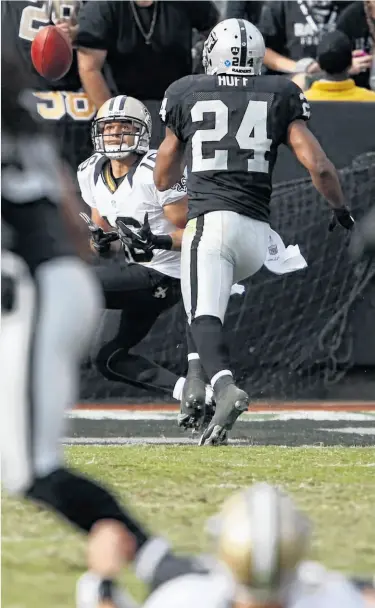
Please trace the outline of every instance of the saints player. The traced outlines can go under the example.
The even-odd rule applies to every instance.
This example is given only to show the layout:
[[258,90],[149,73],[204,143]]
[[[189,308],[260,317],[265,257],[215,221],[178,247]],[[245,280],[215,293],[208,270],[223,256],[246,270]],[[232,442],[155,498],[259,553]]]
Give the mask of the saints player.
[[220,608],[225,605],[240,608],[363,608],[374,604],[365,604],[365,597],[374,591],[370,581],[363,581],[363,592],[356,583],[340,573],[328,570],[321,563],[305,561],[310,542],[311,524],[306,515],[298,509],[292,498],[276,487],[266,483],[257,483],[230,496],[224,503],[219,513],[207,522],[207,527],[214,540],[214,551],[210,562],[206,556],[207,573],[189,573],[169,581],[154,591],[144,603],[142,608]]
[[[172,555],[159,561],[162,554],[162,542],[159,538],[159,556],[154,552],[156,571],[143,561],[142,552],[136,562],[136,574],[143,580],[147,579],[147,565],[151,592],[141,608],[220,608],[227,606],[242,608],[365,608],[364,599],[374,594],[373,582],[366,580],[349,579],[340,573],[328,570],[321,563],[306,561],[311,535],[311,524],[308,518],[297,506],[291,497],[278,488],[267,483],[257,483],[229,496],[222,506],[219,513],[209,519],[206,527],[213,540],[212,555],[191,555],[179,560]],[[95,602],[85,592],[84,584],[87,574],[79,580],[77,587],[77,608],[95,608]],[[135,606],[128,602],[129,608]]]
[[[92,124],[92,138],[95,154],[79,166],[77,174],[83,200],[91,207],[91,218],[105,233],[92,244],[99,254],[108,255],[111,249],[117,249],[117,243],[108,244],[106,234],[120,228],[125,256],[120,272],[117,265],[99,264],[95,269],[103,287],[107,308],[122,310],[118,334],[101,348],[96,358],[97,367],[106,378],[142,386],[163,389],[171,393],[178,380],[176,375],[141,356],[129,354],[129,350],[144,338],[161,313],[176,304],[181,299],[180,278],[180,248],[187,215],[187,203],[185,178],[180,176],[180,180],[162,193],[156,189],[153,179],[156,151],[149,148],[152,127],[150,114],[144,104],[131,97],[120,95],[104,102]],[[139,234],[143,235],[137,246]]]
[[315,186],[333,208],[333,226],[337,222],[347,229],[352,229],[353,220],[346,206],[336,170],[305,123],[310,118],[310,107],[300,89],[284,77],[260,75],[265,49],[263,37],[255,26],[242,19],[227,19],[213,29],[204,46],[203,59],[206,75],[186,76],[168,87],[159,112],[167,127],[165,138],[159,149],[154,174],[156,186],[161,191],[167,190],[181,176],[181,162],[185,154],[187,162],[187,183],[189,202],[188,223],[183,237],[181,282],[183,298],[197,352],[196,356],[201,366],[201,378],[205,371],[213,388],[217,405],[214,417],[201,439],[202,443],[220,443],[240,414],[248,408],[249,396],[235,385],[223,336],[223,323],[231,285],[256,273],[265,262],[269,230],[269,206],[272,189],[272,174],[280,144],[289,145],[299,160],[309,171]]

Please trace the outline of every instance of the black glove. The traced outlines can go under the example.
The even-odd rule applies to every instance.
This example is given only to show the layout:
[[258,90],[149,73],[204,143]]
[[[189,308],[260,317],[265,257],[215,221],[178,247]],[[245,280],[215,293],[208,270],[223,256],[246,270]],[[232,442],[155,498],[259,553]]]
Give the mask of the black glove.
[[94,222],[91,219],[86,213],[80,211],[79,215],[86,223],[90,232],[93,246],[96,251],[101,254],[108,252],[110,248],[110,243],[115,241],[119,239],[119,236],[117,232],[113,231],[107,233]]
[[115,241],[119,239],[118,233],[114,231],[109,232],[105,232],[102,228],[98,227],[95,231],[93,230],[91,231],[93,248],[100,254],[107,253],[110,248],[110,243]]
[[355,223],[353,218],[351,215],[350,211],[346,206],[341,208],[333,209],[332,219],[331,220],[328,229],[331,233],[338,223],[347,230],[352,230]]
[[154,235],[151,230],[148,219],[148,214],[146,211],[144,218],[144,223],[140,229],[132,229],[128,226],[119,218],[115,221],[119,229],[120,238],[125,245],[147,252],[153,251],[155,249],[171,250],[173,244],[171,235]]

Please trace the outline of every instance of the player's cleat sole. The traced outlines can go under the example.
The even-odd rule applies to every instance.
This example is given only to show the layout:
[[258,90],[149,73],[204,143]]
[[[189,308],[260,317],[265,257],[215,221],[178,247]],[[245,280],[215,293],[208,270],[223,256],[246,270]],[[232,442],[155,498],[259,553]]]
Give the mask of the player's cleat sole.
[[205,432],[201,437],[198,444],[200,446],[206,445],[219,446],[224,446],[228,445],[228,432],[221,427],[216,425],[212,430],[210,436],[207,438],[205,438]]

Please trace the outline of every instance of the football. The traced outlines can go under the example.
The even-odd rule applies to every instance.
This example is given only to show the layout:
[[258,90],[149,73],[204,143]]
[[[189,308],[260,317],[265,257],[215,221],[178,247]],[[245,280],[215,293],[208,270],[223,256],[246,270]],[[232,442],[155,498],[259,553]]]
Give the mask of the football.
[[50,25],[40,29],[33,41],[31,47],[31,55],[33,66],[41,76],[48,80],[52,81],[61,79],[69,70],[71,66],[73,57],[73,52],[71,43],[67,36],[56,26]]

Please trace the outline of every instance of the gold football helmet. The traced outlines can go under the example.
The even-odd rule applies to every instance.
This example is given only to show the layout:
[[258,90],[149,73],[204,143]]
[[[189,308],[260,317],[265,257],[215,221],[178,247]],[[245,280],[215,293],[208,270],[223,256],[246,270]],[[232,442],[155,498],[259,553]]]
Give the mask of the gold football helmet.
[[295,579],[297,566],[304,557],[308,548],[310,533],[310,522],[297,508],[292,499],[278,488],[266,483],[258,483],[231,496],[224,504],[219,514],[209,519],[207,529],[216,539],[216,556],[228,567],[239,587],[240,597],[250,599],[260,604],[283,600],[290,584]]

